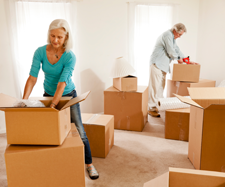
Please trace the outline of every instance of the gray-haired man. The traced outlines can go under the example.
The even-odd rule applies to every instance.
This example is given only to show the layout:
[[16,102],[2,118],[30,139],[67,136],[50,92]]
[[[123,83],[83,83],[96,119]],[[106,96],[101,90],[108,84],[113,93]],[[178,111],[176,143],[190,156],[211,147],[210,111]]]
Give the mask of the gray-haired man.
[[[169,30],[160,35],[157,40],[152,54],[150,60],[150,68],[149,89],[149,94],[148,105],[149,109],[148,112],[151,116],[158,117],[160,116],[156,107],[156,103],[158,99],[163,97],[163,91],[165,87],[165,83],[166,75],[170,68],[169,65],[172,60],[177,60],[179,64],[180,63],[183,63],[183,58],[185,57],[181,51],[180,50],[176,43],[176,39],[182,36],[184,32],[188,32],[184,24],[180,23],[173,25],[172,29]],[[195,64],[194,62],[190,62],[190,64]]]

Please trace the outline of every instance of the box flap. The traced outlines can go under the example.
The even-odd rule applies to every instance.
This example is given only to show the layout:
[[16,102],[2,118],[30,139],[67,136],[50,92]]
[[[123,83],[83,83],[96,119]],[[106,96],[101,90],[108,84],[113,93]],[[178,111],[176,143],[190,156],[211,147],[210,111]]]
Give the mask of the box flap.
[[169,187],[169,172],[167,172],[158,177],[154,179],[153,179],[148,182],[144,184],[144,187]]
[[211,99],[225,100],[225,87],[202,87],[194,88],[196,87],[192,87],[188,88],[188,90],[189,94],[193,101],[194,100],[213,100]]
[[1,108],[0,109],[1,110],[7,112],[44,112],[42,111],[46,112],[49,112],[58,111],[57,109],[48,107],[3,107]]
[[67,102],[61,109],[60,111],[71,106],[80,102],[86,99],[87,97],[90,93],[90,91],[89,91],[85,93],[83,93],[83,94],[76,97]]
[[6,95],[2,93],[0,93],[0,107],[12,107],[13,105],[17,100],[16,98]]
[[179,100],[187,104],[189,104],[200,108],[204,108],[202,107],[192,100],[186,97],[181,96],[176,94],[174,94]]
[[225,104],[212,104],[205,109],[206,110],[225,110]]
[[[129,93],[135,93],[133,92],[138,93],[142,93],[149,87],[145,86],[138,86],[137,89],[137,91],[131,92],[126,92]],[[125,91],[121,91],[112,86],[108,88],[103,92],[123,92]]]
[[220,187],[224,186],[225,182],[225,173],[221,172],[209,171],[199,170],[191,169],[173,168],[169,168],[169,174],[170,186],[177,187],[183,187],[181,186],[188,187],[186,186],[191,187]]

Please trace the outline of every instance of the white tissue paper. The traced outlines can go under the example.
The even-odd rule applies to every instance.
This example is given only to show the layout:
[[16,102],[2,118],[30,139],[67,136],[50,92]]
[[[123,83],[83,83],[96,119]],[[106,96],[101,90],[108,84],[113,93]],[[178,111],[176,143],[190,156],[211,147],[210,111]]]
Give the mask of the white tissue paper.
[[[159,111],[160,116],[163,121],[165,122],[165,111],[171,109],[190,108],[189,107],[191,106],[182,102],[176,97],[170,97],[168,98],[162,98],[158,99],[157,106],[156,106]],[[186,96],[184,97],[190,98],[190,96]]]
[[132,75],[135,71],[135,69],[129,64],[127,60],[122,57],[118,57],[120,58],[116,58],[114,63],[113,64],[110,75],[110,77],[114,78],[128,76],[128,75]]
[[20,99],[22,100],[17,100],[13,105],[13,107],[45,107],[45,106],[41,101],[37,100],[30,100]]

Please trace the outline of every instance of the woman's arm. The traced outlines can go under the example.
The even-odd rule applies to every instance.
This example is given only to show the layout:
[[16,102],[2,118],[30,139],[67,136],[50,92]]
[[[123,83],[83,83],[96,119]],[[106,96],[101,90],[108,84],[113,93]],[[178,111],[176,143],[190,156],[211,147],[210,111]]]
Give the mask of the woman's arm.
[[53,98],[52,102],[50,106],[51,108],[55,108],[58,103],[59,102],[61,98],[63,93],[66,86],[66,83],[64,82],[59,82],[57,86],[57,88]]
[[37,78],[30,75],[27,80],[24,90],[23,99],[28,99],[33,89],[33,88],[35,85],[37,81]]

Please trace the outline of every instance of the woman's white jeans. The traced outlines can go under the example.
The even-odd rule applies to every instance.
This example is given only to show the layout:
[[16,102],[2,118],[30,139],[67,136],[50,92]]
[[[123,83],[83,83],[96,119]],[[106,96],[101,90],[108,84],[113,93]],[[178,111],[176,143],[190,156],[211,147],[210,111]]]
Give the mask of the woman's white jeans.
[[153,108],[155,108],[157,106],[156,104],[158,100],[158,98],[163,98],[163,93],[165,86],[166,72],[164,72],[161,70],[157,68],[155,64],[152,64],[150,67],[149,87],[149,91],[148,106],[150,110]]

